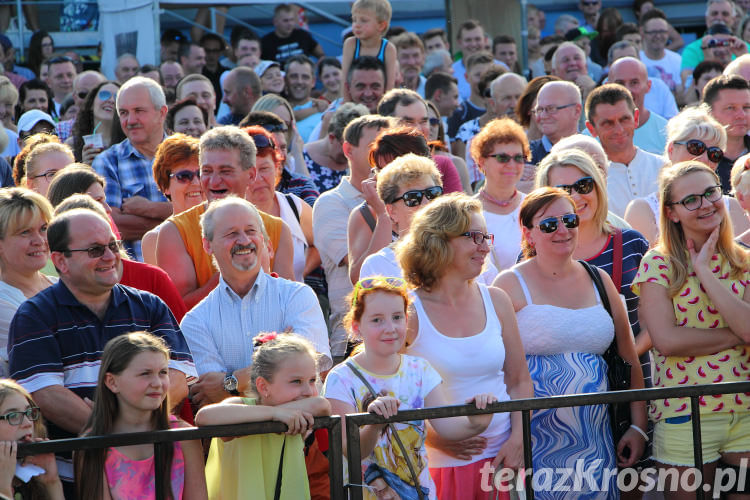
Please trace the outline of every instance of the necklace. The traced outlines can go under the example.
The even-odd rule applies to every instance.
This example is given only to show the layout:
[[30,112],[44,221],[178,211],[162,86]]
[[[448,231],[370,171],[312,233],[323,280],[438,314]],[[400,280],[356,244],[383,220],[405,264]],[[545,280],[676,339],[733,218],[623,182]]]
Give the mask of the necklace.
[[506,200],[499,200],[493,197],[486,192],[483,188],[480,192],[481,196],[486,199],[486,200],[503,208],[505,208],[511,205],[516,196],[518,191],[514,189],[514,191],[510,198]]

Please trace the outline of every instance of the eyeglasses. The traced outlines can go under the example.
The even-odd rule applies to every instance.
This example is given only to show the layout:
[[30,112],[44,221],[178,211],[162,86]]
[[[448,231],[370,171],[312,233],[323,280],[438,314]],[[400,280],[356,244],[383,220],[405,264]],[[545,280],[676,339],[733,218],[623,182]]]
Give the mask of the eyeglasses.
[[471,238],[476,245],[480,245],[486,240],[488,240],[490,245],[494,243],[494,234],[489,233],[485,233],[481,231],[468,231],[459,235]]
[[49,170],[39,175],[31,176],[32,180],[33,179],[44,177],[49,181],[51,181],[58,172],[60,170]]
[[532,113],[538,116],[544,113],[551,115],[555,114],[561,110],[570,107],[577,105],[575,103],[565,105],[557,106],[551,106],[553,105],[541,107],[538,106],[532,109]]
[[263,148],[275,148],[275,144],[267,136],[260,134],[255,134],[251,136],[255,144],[256,148],[260,149]]
[[360,290],[370,290],[374,288],[378,285],[383,285],[390,288],[402,289],[406,287],[406,282],[403,278],[395,277],[372,277],[366,278],[360,280],[355,284],[352,295],[352,308],[356,305]]
[[22,424],[24,417],[28,418],[31,422],[38,420],[41,415],[40,408],[36,407],[31,407],[23,411],[12,411],[0,416],[0,420],[5,420],[11,425],[17,426]]
[[114,240],[106,245],[97,244],[87,248],[81,249],[68,249],[64,251],[64,253],[77,252],[87,252],[88,257],[94,259],[102,257],[107,249],[108,249],[115,254],[119,254],[119,253],[122,248],[122,241],[118,240]]
[[668,30],[654,30],[650,31],[644,31],[644,35],[645,34],[649,36],[664,36],[668,34]]
[[440,122],[440,120],[439,118],[431,117],[429,119],[429,125],[432,126],[438,126]]
[[283,123],[281,124],[268,124],[262,125],[262,128],[271,133],[278,132],[287,132],[288,130],[287,125]]
[[594,186],[594,181],[592,177],[586,176],[569,185],[558,185],[554,187],[556,187],[565,190],[572,195],[573,190],[582,195],[588,194],[593,190]]
[[169,174],[169,178],[175,178],[178,182],[182,183],[187,184],[192,182],[194,178],[200,179],[200,171],[182,170],[177,172]]
[[524,164],[527,158],[522,154],[509,155],[505,153],[499,153],[491,155],[485,157],[488,158],[494,158],[498,162],[502,164],[508,164],[511,160],[519,164]]
[[704,49],[718,47],[728,47],[732,45],[732,41],[728,39],[721,40],[717,39],[709,39],[706,45],[701,48]]
[[443,194],[443,188],[440,186],[433,186],[422,190],[411,190],[406,192],[392,200],[389,204],[393,204],[402,199],[407,207],[413,207],[421,205],[423,199],[425,196],[428,200],[432,200]]
[[98,93],[98,97],[100,101],[106,101],[110,99],[111,98],[116,97],[116,94],[108,90],[100,90]]
[[713,203],[722,198],[723,193],[720,185],[716,185],[708,188],[701,194],[693,194],[686,196],[681,200],[677,202],[671,202],[666,205],[672,206],[677,204],[681,205],[690,211],[695,211],[701,207],[704,199],[710,203]]
[[718,147],[707,147],[704,142],[696,139],[685,141],[675,141],[674,144],[685,146],[687,151],[692,155],[699,156],[708,151],[707,156],[710,161],[714,163],[720,162],[724,156],[723,151]]
[[555,217],[551,217],[541,220],[537,227],[544,233],[554,233],[558,228],[558,222],[561,221],[566,228],[571,229],[578,227],[579,223],[579,215],[573,213]]

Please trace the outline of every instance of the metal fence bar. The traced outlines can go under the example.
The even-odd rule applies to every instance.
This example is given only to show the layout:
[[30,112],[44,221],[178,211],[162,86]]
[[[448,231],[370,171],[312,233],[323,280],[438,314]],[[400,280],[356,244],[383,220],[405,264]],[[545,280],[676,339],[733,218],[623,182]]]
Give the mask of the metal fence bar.
[[360,485],[363,479],[361,464],[361,456],[359,426],[362,425],[353,420],[349,420],[348,416],[344,418],[346,430],[346,453],[348,461],[348,482],[345,486],[348,492],[350,500],[363,500],[363,495]]
[[329,437],[329,451],[328,455],[329,465],[329,478],[331,486],[331,500],[346,500],[346,494],[343,485],[343,454],[338,452],[342,449],[342,431],[341,418],[336,418],[328,429]]
[[695,466],[698,471],[700,471],[700,483],[696,493],[697,500],[704,500],[705,494],[703,487],[705,479],[704,478],[704,470],[702,452],[702,440],[700,424],[700,415],[699,396],[691,396],[691,416],[693,435],[693,439]]
[[[153,446],[154,450],[154,475],[159,471],[163,470],[164,465],[162,457],[162,448],[167,445],[163,443],[156,442]],[[163,481],[159,481],[155,476],[155,498],[160,499],[167,498],[163,486]],[[169,484],[171,484],[171,477],[169,481]]]
[[192,26],[197,27],[203,30],[223,37],[223,35],[217,32],[209,26],[205,26],[192,20],[187,17],[177,13],[171,10],[160,8],[159,13],[161,15],[166,15],[174,17]]
[[531,412],[525,409],[522,413],[522,422],[524,454],[524,461],[525,471],[524,484],[527,500],[534,500],[534,493],[532,485],[533,473],[531,443],[531,428],[530,430]]

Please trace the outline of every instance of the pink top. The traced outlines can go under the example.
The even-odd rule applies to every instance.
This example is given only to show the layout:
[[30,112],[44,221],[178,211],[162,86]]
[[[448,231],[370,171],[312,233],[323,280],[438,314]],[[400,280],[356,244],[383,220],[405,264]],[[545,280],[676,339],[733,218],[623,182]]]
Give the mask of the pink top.
[[[145,460],[133,460],[114,449],[109,447],[105,464],[105,472],[112,500],[155,500],[154,461],[153,455]],[[182,500],[184,484],[184,471],[185,467],[183,453],[179,442],[175,442],[171,471],[171,484],[175,500]],[[170,415],[171,427],[176,427],[176,418]]]

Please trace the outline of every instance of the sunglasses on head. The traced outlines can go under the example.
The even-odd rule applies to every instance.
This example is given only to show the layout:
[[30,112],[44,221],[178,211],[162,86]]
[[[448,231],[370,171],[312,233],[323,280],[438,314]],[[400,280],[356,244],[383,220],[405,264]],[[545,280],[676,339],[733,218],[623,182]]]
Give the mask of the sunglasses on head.
[[558,222],[562,221],[566,228],[571,229],[578,227],[579,223],[579,217],[576,213],[572,213],[559,216],[546,218],[541,221],[540,222],[537,227],[544,233],[554,233],[558,228]]
[[262,129],[263,128],[270,133],[281,132],[287,132],[288,130],[286,124],[282,123],[280,124],[268,124],[262,125]]
[[404,193],[400,196],[395,198],[390,204],[393,204],[402,199],[407,207],[412,207],[419,206],[422,202],[423,198],[427,197],[427,200],[432,200],[443,194],[443,188],[440,186],[433,186],[422,190],[411,190]]
[[726,47],[731,46],[732,44],[731,40],[726,39],[722,40],[716,39],[709,39],[707,43],[703,48]]
[[90,247],[81,249],[68,249],[64,251],[64,253],[79,252],[87,252],[88,257],[93,259],[102,257],[108,248],[113,253],[117,255],[122,248],[122,241],[118,240],[114,240],[106,245],[96,244]]
[[471,238],[476,245],[480,245],[486,240],[488,240],[490,245],[494,243],[494,234],[489,233],[485,233],[481,231],[469,231],[464,233],[459,236],[463,236]]
[[352,295],[352,308],[356,305],[360,289],[361,290],[370,290],[374,288],[378,285],[385,285],[385,287],[390,288],[403,289],[406,285],[404,278],[394,277],[371,277],[369,278],[365,278],[360,280],[355,284]]
[[565,190],[572,195],[573,190],[582,195],[590,193],[594,187],[594,181],[592,177],[588,176],[584,177],[569,185],[558,185],[554,187],[556,187]]
[[274,148],[275,144],[267,136],[260,134],[251,135],[253,141],[258,149],[265,148]]
[[689,154],[696,156],[701,156],[705,151],[709,160],[714,163],[720,162],[724,156],[723,151],[718,147],[707,147],[704,142],[696,139],[685,141],[675,141],[673,144],[684,145]]
[[194,178],[200,179],[200,171],[182,170],[169,175],[170,178],[175,178],[178,182],[186,184],[192,182]]

